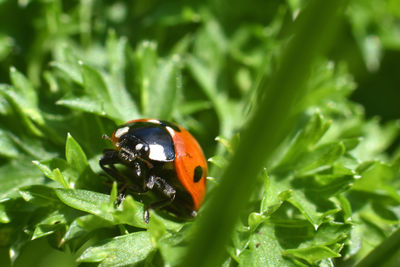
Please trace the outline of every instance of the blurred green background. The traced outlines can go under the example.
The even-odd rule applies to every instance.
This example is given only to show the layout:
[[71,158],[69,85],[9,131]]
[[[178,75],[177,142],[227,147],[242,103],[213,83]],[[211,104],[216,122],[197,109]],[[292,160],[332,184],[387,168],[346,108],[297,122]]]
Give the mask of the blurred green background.
[[[36,85],[43,84],[42,72],[54,58],[55,46],[67,42],[71,42],[85,50],[92,49],[103,43],[109,29],[114,29],[118,36],[127,36],[130,45],[134,47],[142,40],[156,40],[161,55],[167,53],[181,38],[197,31],[201,22],[199,12],[212,12],[225,34],[231,37],[241,25],[244,29],[249,25],[268,25],[280,10],[284,7],[295,11],[307,2],[298,0],[278,1],[253,1],[246,3],[239,1],[230,1],[226,9],[227,2],[221,1],[167,1],[109,1],[105,3],[98,1],[10,1],[2,0],[0,8],[0,39],[1,81],[5,83],[9,82],[9,67],[14,66],[27,75]],[[378,115],[384,120],[399,119],[398,97],[399,45],[400,41],[398,21],[400,10],[398,1],[394,0],[381,1],[375,0],[362,1],[356,0],[351,3],[333,48],[328,55],[333,61],[345,61],[358,86],[352,97],[366,108],[368,116]],[[251,51],[251,44],[247,44],[248,51]]]
[[[104,133],[110,133],[116,125],[133,118],[153,116],[176,121],[189,129],[199,140],[208,159],[212,157],[210,189],[217,184],[228,154],[235,150],[235,136],[258,101],[260,87],[272,77],[280,63],[280,56],[293,34],[292,28],[298,15],[309,2],[305,0],[198,1],[160,0],[133,1],[59,0],[0,0],[0,185],[0,222],[0,263],[15,260],[15,266],[76,266],[75,259],[88,247],[104,239],[118,235],[118,230],[108,227],[104,234],[90,230],[91,236],[76,240],[59,250],[55,249],[70,225],[82,213],[64,216],[60,227],[52,223],[50,231],[34,241],[29,241],[53,210],[42,203],[33,201],[21,192],[37,192],[28,186],[39,184],[54,188],[30,161],[38,160],[51,169],[60,168],[66,180],[71,179],[78,184],[78,188],[108,193],[110,189],[94,181],[100,172],[97,162],[102,149],[108,145],[99,138]],[[324,87],[328,95],[311,95],[299,109],[302,116],[288,143],[296,143],[296,134],[306,129],[308,119],[323,129],[331,121],[335,132],[324,138],[330,142],[363,136],[366,142],[358,152],[352,154],[349,142],[340,143],[345,151],[331,162],[331,167],[342,164],[358,174],[369,174],[365,163],[385,161],[398,179],[400,140],[398,133],[400,113],[400,0],[352,0],[341,17],[338,30],[329,49],[319,56],[308,86],[312,88]],[[399,182],[383,175],[384,194],[373,192],[373,183],[361,185],[349,193],[347,186],[352,186],[356,179],[350,179],[343,188],[333,190],[342,214],[334,221],[346,224],[346,205],[353,207],[355,221],[363,223],[357,229],[359,236],[367,232],[372,235],[362,249],[351,246],[350,230],[337,230],[349,235],[345,239],[334,236],[323,244],[331,251],[315,252],[318,257],[304,256],[311,251],[290,251],[303,242],[308,245],[319,239],[316,234],[287,244],[278,237],[291,234],[277,229],[277,243],[290,255],[280,264],[339,266],[349,266],[358,261],[397,228],[399,221],[398,202]],[[63,168],[57,160],[64,157],[66,132],[71,133],[85,153],[91,170],[88,180],[70,178],[69,168],[75,168],[70,161]],[[291,193],[289,188],[280,198],[278,207],[260,210],[268,218],[273,214],[282,221],[296,207],[300,210],[292,216],[297,219],[305,213],[300,201],[285,202]],[[159,251],[134,264],[161,266],[159,258],[172,263],[175,256],[157,239]],[[241,247],[236,254],[230,250],[225,266],[243,265],[258,257]],[[279,181],[281,173],[298,154],[278,159],[271,173]],[[321,224],[334,208],[324,203],[315,210]],[[356,212],[361,210],[363,199],[371,200],[373,212],[364,217]],[[234,246],[253,244],[255,239],[238,235],[232,238]],[[255,211],[265,198],[253,196],[248,213]],[[294,182],[290,185],[305,193],[307,200],[311,199],[303,185]],[[379,166],[376,177],[387,171],[386,165]],[[327,120],[311,112],[315,107]],[[133,225],[127,232],[136,232],[140,225]],[[335,255],[344,246],[343,258]],[[385,207],[383,214],[379,214],[379,204]],[[303,230],[312,232],[310,223]],[[309,147],[318,143],[322,134]],[[219,135],[220,142],[213,141]]]

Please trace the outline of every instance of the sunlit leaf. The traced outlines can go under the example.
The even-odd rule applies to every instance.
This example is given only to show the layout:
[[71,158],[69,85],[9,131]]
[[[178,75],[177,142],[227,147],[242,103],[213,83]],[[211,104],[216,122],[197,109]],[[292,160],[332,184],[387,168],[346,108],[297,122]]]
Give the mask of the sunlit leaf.
[[101,266],[124,266],[138,263],[144,260],[153,250],[150,239],[150,234],[147,232],[141,231],[130,234],[116,237],[112,239],[106,240],[94,246],[87,248],[78,259],[79,262],[101,262]]

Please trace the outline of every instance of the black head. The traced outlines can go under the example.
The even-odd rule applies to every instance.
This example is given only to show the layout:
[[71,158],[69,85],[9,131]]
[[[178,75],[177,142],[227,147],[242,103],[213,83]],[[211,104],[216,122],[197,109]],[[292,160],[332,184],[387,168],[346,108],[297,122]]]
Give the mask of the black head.
[[115,135],[118,140],[117,146],[119,147],[122,154],[124,154],[131,159],[138,157],[145,160],[151,160],[163,162],[169,162],[175,160],[175,152],[172,137],[166,128],[161,125],[148,122],[135,122],[123,126],[116,130]]
[[119,156],[122,160],[130,162],[138,158],[146,160],[148,160],[150,152],[150,149],[148,145],[141,140],[137,138],[133,135],[127,134],[123,134],[119,139],[117,145],[119,148]]

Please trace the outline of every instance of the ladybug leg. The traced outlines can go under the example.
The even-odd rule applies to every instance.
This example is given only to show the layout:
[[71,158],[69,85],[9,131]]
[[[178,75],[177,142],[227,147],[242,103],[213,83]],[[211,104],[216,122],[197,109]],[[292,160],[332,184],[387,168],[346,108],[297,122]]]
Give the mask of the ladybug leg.
[[152,203],[146,207],[145,206],[144,219],[145,223],[148,224],[150,215],[149,214],[149,210],[152,209],[158,209],[167,206],[171,203],[172,203],[175,197],[175,195],[173,195],[173,197],[169,199],[165,199],[155,202]]
[[[122,186],[119,190],[120,194],[119,194],[117,202],[120,204],[125,197],[125,193],[128,188],[133,191],[137,193],[143,193],[148,191],[147,187],[141,186],[128,181],[130,180],[118,170],[114,165],[120,163],[121,161],[119,157],[118,152],[112,149],[105,149],[103,157],[100,159],[99,163],[102,169],[108,174],[116,179]],[[140,164],[134,161],[132,166],[134,169],[135,173],[139,178],[143,172],[140,166]]]
[[125,198],[126,196],[126,187],[127,186],[123,185],[122,189],[118,195],[117,199],[115,201],[115,206],[119,206]]
[[132,191],[139,194],[144,193],[145,193],[151,189],[151,187],[147,186],[146,177],[147,177],[147,173],[146,168],[143,168],[143,166],[140,162],[135,160],[130,164],[130,168],[134,170],[134,176],[136,176],[136,181],[140,181],[141,183],[135,182],[137,183],[132,183],[127,184],[127,187]]
[[149,190],[154,188],[155,190],[159,191],[162,195],[166,197],[166,199],[163,199],[159,201],[154,202],[149,205],[145,207],[144,218],[145,223],[149,223],[149,210],[152,209],[158,209],[167,206],[173,202],[175,198],[176,192],[176,190],[163,179],[162,178],[151,175],[148,180],[146,184],[146,185]]
[[118,180],[123,182],[126,181],[126,177],[125,177],[115,168],[114,164],[121,162],[118,156],[118,152],[114,150],[110,149],[106,149],[102,152],[104,153],[102,158],[100,159],[99,164],[102,169],[108,174]]

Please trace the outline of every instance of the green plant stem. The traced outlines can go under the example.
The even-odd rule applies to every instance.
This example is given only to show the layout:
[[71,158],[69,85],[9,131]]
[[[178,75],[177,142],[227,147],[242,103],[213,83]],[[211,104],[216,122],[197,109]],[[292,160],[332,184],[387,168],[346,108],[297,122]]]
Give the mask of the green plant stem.
[[385,266],[398,266],[399,259],[396,257],[399,257],[400,245],[400,229],[395,232],[388,238],[384,241],[377,247],[373,250],[365,257],[361,261],[356,264],[356,267],[382,266],[385,262]]
[[187,254],[179,266],[220,266],[224,259],[225,247],[227,243],[241,212],[246,205],[253,189],[258,175],[274,151],[293,126],[293,108],[298,100],[306,93],[305,83],[309,75],[312,62],[327,45],[336,24],[339,15],[347,2],[346,0],[328,0],[324,1],[313,1],[296,20],[294,31],[294,37],[284,51],[280,66],[270,83],[259,91],[264,93],[253,115],[241,134],[241,141],[236,151],[222,177],[220,185],[216,188],[202,216],[198,219],[196,232],[191,241]]

